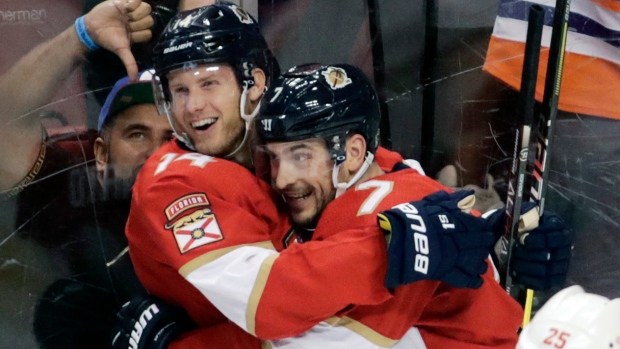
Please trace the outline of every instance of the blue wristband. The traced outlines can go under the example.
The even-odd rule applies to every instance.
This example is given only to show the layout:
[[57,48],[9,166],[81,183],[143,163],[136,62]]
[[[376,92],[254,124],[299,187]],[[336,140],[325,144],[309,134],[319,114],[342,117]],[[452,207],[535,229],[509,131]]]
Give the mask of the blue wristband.
[[76,19],[75,24],[76,29],[79,40],[87,47],[89,51],[92,51],[100,49],[100,46],[97,45],[88,33],[86,29],[84,19],[84,15]]

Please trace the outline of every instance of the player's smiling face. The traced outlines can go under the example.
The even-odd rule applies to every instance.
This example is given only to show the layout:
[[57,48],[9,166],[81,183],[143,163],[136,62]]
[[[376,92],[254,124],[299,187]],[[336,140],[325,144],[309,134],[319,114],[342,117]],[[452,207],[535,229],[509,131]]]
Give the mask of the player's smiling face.
[[179,69],[168,74],[170,92],[172,96],[172,109],[176,126],[179,132],[183,132],[187,134],[198,152],[208,155],[222,157],[232,153],[242,142],[245,130],[245,124],[240,115],[239,105],[241,90],[232,68],[224,64],[208,64],[186,69]]
[[282,195],[288,205],[293,222],[308,228],[314,228],[325,206],[335,198],[335,191],[331,177],[333,165],[334,164],[323,140],[318,138],[292,142],[270,143],[265,147],[270,157],[272,184]]

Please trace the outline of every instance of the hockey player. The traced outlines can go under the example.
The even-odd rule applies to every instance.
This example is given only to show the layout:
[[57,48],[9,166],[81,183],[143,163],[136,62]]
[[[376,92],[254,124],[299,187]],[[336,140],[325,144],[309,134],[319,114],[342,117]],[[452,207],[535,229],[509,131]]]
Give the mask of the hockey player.
[[[141,282],[150,293],[171,304],[183,307],[200,328],[196,331],[190,331],[170,344],[171,348],[214,346],[220,340],[226,348],[231,338],[248,338],[250,343],[230,344],[230,348],[260,346],[260,342],[243,334],[241,330],[232,326],[230,330],[243,336],[228,334],[224,328],[217,330],[217,335],[201,337],[204,329],[229,322],[182,273],[183,266],[190,262],[203,263],[243,244],[263,250],[261,246],[275,250],[270,238],[271,231],[282,236],[287,229],[285,214],[279,212],[275,206],[267,184],[261,181],[249,170],[253,166],[246,135],[251,121],[241,118],[256,109],[271,74],[279,74],[278,65],[268,49],[255,21],[237,6],[225,3],[180,13],[171,20],[155,47],[154,59],[160,94],[155,96],[174,129],[177,140],[164,145],[144,165],[133,189],[132,206],[126,228],[132,260]],[[139,345],[145,348],[166,348],[175,333],[157,342],[147,342],[148,329],[144,329]],[[113,348],[126,348],[132,329],[113,339]],[[135,308],[135,318],[139,317],[151,304]],[[151,329],[154,321],[150,321],[147,327]],[[122,310],[128,313],[129,305]]]
[[[477,289],[456,288],[440,281],[423,281],[396,288],[393,293],[371,286],[383,283],[387,269],[387,286],[403,285],[401,265],[386,260],[384,234],[376,225],[376,214],[408,200],[416,202],[399,205],[382,216],[385,228],[397,230],[389,244],[390,253],[395,256],[404,250],[413,261],[407,274],[417,271],[417,280],[432,279],[452,256],[447,250],[435,255],[434,245],[448,242],[434,239],[460,239],[459,234],[450,236],[453,231],[485,224],[473,216],[460,215],[460,211],[473,203],[469,192],[448,195],[445,191],[426,197],[445,188],[435,181],[402,164],[385,173],[373,159],[378,143],[380,111],[376,94],[370,82],[359,69],[349,65],[306,65],[290,70],[265,95],[266,102],[255,123],[269,158],[272,183],[285,200],[294,224],[305,228],[304,233],[287,239],[295,242],[273,260],[266,260],[258,278],[265,281],[259,292],[253,292],[245,312],[246,320],[254,326],[245,328],[261,338],[277,338],[283,334],[282,328],[302,328],[315,319],[312,314],[340,308],[321,328],[314,327],[302,336],[271,341],[272,347],[297,348],[311,346],[333,348],[375,348],[379,347],[418,348],[514,348],[522,312],[519,307],[493,279],[492,267],[484,276],[485,282]],[[340,266],[316,275],[307,258],[327,241],[349,247],[336,255],[327,247],[323,260],[338,259]],[[346,307],[340,295],[355,294],[359,286],[348,283],[349,273],[365,276],[359,279],[382,303]],[[461,237],[473,243],[481,236],[471,232]],[[229,305],[247,301],[228,293]],[[326,292],[321,282],[341,280],[342,284],[333,284]],[[479,268],[472,259],[459,267]],[[305,301],[304,288],[316,301]],[[434,236],[431,231],[441,231],[444,235]],[[348,269],[349,261],[355,261],[353,269]],[[333,343],[336,335],[341,343]]]
[[[129,209],[130,189],[138,170],[153,151],[170,139],[172,132],[164,117],[158,114],[154,104],[151,83],[151,73],[147,71],[139,74],[139,80],[131,83],[128,77],[119,80],[108,96],[99,116],[98,136],[94,141],[94,151],[95,165],[87,165],[83,158],[65,151],[57,143],[44,143],[44,166],[42,175],[56,177],[53,184],[46,181],[25,187],[18,197],[20,205],[26,205],[25,199],[33,200],[36,204],[25,206],[30,210],[35,210],[36,222],[23,228],[22,234],[47,246],[47,252],[56,263],[45,268],[55,269],[64,264],[68,270],[58,275],[56,280],[38,297],[33,324],[38,341],[46,348],[105,348],[113,323],[116,308],[132,298],[145,293],[136,276],[126,251],[127,241],[123,233]],[[66,156],[68,163],[59,161],[58,155]],[[54,231],[39,228],[50,225]],[[50,196],[57,191],[61,191],[58,197]]]
[[620,346],[620,299],[610,299],[596,294],[586,293],[581,286],[574,285],[560,291],[549,299],[520,334],[517,349],[539,349],[552,348],[575,349],[615,348]]
[[[272,76],[278,73],[278,67],[253,19],[241,9],[229,3],[218,3],[212,6],[181,13],[174,18],[162,35],[155,50],[155,68],[161,85],[158,97],[175,130],[177,140],[164,145],[145,164],[134,186],[131,211],[126,229],[133,263],[143,284],[152,294],[186,309],[200,329],[185,333],[170,344],[170,348],[215,346],[221,341],[225,347],[250,347],[261,342],[229,343],[241,337],[238,327],[229,327],[231,332],[223,332],[229,318],[236,320],[245,309],[235,311],[236,315],[221,313],[222,307],[212,305],[220,299],[219,293],[234,292],[246,300],[255,286],[257,291],[262,283],[259,271],[269,266],[259,262],[276,258],[289,227],[286,214],[277,210],[269,185],[258,179],[249,169],[253,168],[249,130],[266,86]],[[315,252],[311,244],[303,248],[318,261],[305,271],[320,277],[332,278],[346,275],[351,281],[324,283],[314,277],[311,282],[331,291],[329,297],[316,297],[324,303],[316,313],[300,322],[292,314],[289,326],[274,328],[279,338],[300,334],[351,304],[378,304],[391,297],[376,276],[385,274],[384,263],[365,263],[367,270],[357,269],[358,262],[374,258],[377,245],[373,244],[366,255],[362,250],[346,262],[347,269],[358,271],[339,275],[321,272],[343,266],[338,259],[325,266],[323,255],[345,256],[350,245],[327,242]],[[132,302],[121,310],[121,328],[113,339],[113,348],[125,347],[134,340],[139,348],[166,348],[179,329],[163,318],[162,303]],[[479,282],[479,274],[486,265],[483,257],[473,266],[472,279]],[[249,316],[239,324],[244,328],[253,327],[254,317]],[[217,335],[203,335],[214,326],[218,328]],[[475,244],[486,255],[486,246],[481,242]],[[300,312],[307,312],[309,307],[297,303]],[[346,292],[342,293],[328,285],[333,285]],[[366,238],[362,237],[358,244],[365,244]],[[296,256],[298,263],[306,257]],[[478,233],[487,236],[485,228]],[[338,329],[330,325],[330,332]]]

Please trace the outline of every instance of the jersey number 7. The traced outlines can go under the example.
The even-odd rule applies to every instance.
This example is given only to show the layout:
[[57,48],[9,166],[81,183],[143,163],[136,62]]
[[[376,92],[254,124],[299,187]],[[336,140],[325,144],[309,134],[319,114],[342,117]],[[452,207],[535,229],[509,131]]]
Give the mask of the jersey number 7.
[[370,180],[360,184],[356,186],[356,190],[365,190],[375,188],[372,192],[360,207],[357,215],[359,216],[373,213],[376,209],[379,204],[393,189],[393,181],[375,180]]

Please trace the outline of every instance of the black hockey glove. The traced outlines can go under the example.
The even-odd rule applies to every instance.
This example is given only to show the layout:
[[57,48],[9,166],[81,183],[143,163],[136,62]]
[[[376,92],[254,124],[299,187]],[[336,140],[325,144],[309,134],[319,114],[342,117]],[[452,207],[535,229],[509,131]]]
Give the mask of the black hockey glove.
[[[556,287],[564,286],[566,279],[570,260],[572,256],[572,234],[563,221],[558,215],[547,210],[542,217],[538,218],[538,222],[531,228],[520,231],[520,236],[516,241],[512,252],[511,263],[511,274],[514,282],[536,291],[544,291]],[[488,218],[495,231],[504,232],[504,223],[505,210],[499,210]],[[535,213],[537,208],[533,203],[523,203],[521,216],[530,213]]]
[[117,320],[111,335],[111,349],[167,349],[171,341],[179,335],[194,328],[195,324],[183,308],[167,304],[163,301],[153,296],[147,296],[145,297],[137,297],[123,305],[123,306],[117,314]]
[[464,203],[473,202],[473,190],[456,192],[452,194],[442,191],[432,194],[421,200],[398,205],[391,209],[378,214],[379,223],[388,237],[388,265],[385,286],[391,288],[421,280],[439,280],[460,288],[479,288],[483,282],[481,275],[485,273],[488,266],[486,260],[490,253],[495,239],[486,221],[460,210]]

